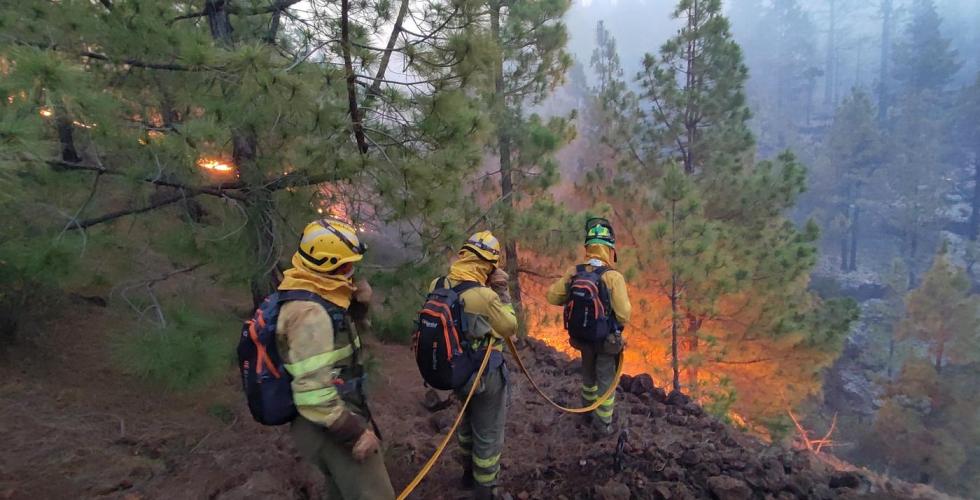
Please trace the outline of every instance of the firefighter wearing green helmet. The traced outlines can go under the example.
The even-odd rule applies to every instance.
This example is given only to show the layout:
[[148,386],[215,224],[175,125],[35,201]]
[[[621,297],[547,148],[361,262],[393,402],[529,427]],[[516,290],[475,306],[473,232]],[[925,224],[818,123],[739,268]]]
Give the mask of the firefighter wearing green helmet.
[[[585,254],[583,263],[567,269],[563,275],[548,288],[546,298],[550,304],[565,306],[566,327],[569,331],[571,346],[582,353],[582,384],[581,393],[583,406],[592,405],[611,385],[619,383],[615,378],[618,358],[624,347],[622,332],[630,320],[631,306],[625,279],[615,268],[617,262],[615,234],[611,225],[607,219],[593,218],[586,223]],[[613,420],[615,400],[614,395],[599,406],[592,414],[592,423],[599,434],[608,435],[614,432]],[[578,308],[581,301],[577,300],[577,294],[588,298],[584,307],[595,307],[582,315]],[[578,317],[586,318],[581,325],[572,319]]]

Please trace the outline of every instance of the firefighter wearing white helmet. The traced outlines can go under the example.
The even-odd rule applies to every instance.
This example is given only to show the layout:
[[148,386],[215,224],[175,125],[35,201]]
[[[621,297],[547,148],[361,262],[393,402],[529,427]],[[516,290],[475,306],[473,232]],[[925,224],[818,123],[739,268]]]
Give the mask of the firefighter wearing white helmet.
[[308,224],[304,230],[298,249],[292,258],[292,268],[285,272],[279,290],[302,290],[316,294],[329,304],[300,300],[283,303],[277,322],[277,345],[292,379],[293,399],[299,414],[289,430],[301,455],[320,469],[327,478],[328,498],[349,499],[394,499],[394,492],[380,452],[380,439],[372,427],[366,400],[361,389],[363,378],[361,344],[350,313],[359,310],[364,315],[372,293],[366,282],[354,283],[354,265],[363,258],[366,248],[351,225],[337,220],[321,219]]
[[463,468],[462,487],[466,489],[474,488],[474,499],[491,499],[498,479],[506,418],[507,394],[507,372],[503,361],[501,338],[513,336],[517,330],[517,321],[508,289],[508,275],[498,267],[501,255],[501,244],[490,231],[481,231],[472,235],[464,242],[446,276],[433,280],[429,288],[430,292],[438,286],[455,287],[470,282],[480,285],[465,290],[459,295],[463,302],[464,319],[470,326],[467,333],[471,340],[472,348],[482,351],[489,347],[494,349],[482,381],[472,380],[456,391],[461,400],[465,399],[473,383],[481,383],[467,408],[457,434]]

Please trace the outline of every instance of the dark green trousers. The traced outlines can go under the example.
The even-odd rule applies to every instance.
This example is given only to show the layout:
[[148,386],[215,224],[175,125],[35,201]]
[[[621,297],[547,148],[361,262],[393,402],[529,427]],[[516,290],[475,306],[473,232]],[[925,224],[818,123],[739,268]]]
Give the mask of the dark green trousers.
[[[618,380],[614,380],[616,371],[618,354],[609,354],[604,346],[580,345],[576,347],[581,351],[582,367],[582,400],[583,406],[592,405],[612,384],[618,384]],[[592,413],[593,417],[603,424],[610,424],[613,418],[615,401],[615,393],[605,401]]]
[[324,427],[299,416],[291,425],[290,433],[298,450],[303,457],[314,465],[326,476],[327,488],[327,500],[385,500],[394,499],[395,495],[384,462],[383,456],[380,452],[370,456],[362,463],[358,463],[353,457],[349,448],[337,442]]
[[[474,395],[464,415],[457,433],[457,438],[461,453],[461,459],[472,464],[473,478],[477,484],[491,487],[496,485],[500,466],[501,453],[504,443],[504,433],[507,409],[507,395],[506,366],[500,365],[485,374],[481,386]],[[457,396],[464,400],[470,388],[470,383],[457,392]]]

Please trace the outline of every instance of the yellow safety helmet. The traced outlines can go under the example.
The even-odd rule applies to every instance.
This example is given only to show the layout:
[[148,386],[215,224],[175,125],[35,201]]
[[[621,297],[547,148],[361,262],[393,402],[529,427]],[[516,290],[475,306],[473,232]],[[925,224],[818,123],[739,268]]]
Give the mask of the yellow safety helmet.
[[347,263],[360,261],[367,249],[365,245],[359,241],[355,228],[348,224],[334,219],[320,219],[307,225],[304,230],[298,251],[300,257],[309,269],[319,272],[328,273]]
[[496,265],[500,259],[501,247],[497,238],[489,231],[483,231],[473,234],[464,244],[461,251],[470,251],[482,259]]

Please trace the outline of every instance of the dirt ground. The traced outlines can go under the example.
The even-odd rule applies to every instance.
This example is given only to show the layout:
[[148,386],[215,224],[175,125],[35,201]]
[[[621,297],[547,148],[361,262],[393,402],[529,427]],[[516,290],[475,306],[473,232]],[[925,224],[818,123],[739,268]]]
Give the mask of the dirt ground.
[[[321,498],[324,480],[295,454],[285,428],[264,427],[253,422],[245,408],[234,367],[223,380],[205,389],[183,395],[165,391],[122,374],[112,363],[107,325],[121,320],[110,310],[82,304],[72,321],[53,322],[42,337],[14,348],[0,359],[0,434],[0,499],[196,499]],[[512,393],[501,479],[506,498],[531,499],[761,498],[939,498],[938,494],[926,488],[877,479],[865,473],[833,470],[802,454],[768,446],[723,425],[682,400],[668,400],[662,391],[643,381],[625,380],[617,399],[617,415],[626,432],[596,440],[580,417],[557,413],[536,396],[518,372],[511,371]],[[381,368],[372,381],[371,403],[386,439],[386,459],[396,491],[406,484],[434,449],[455,415],[456,405],[433,413],[422,405],[425,392],[408,346],[368,343]],[[523,351],[535,377],[553,397],[573,404],[577,399],[576,362],[533,341]],[[457,488],[459,469],[453,458],[454,443],[411,498],[451,500],[469,496]]]

